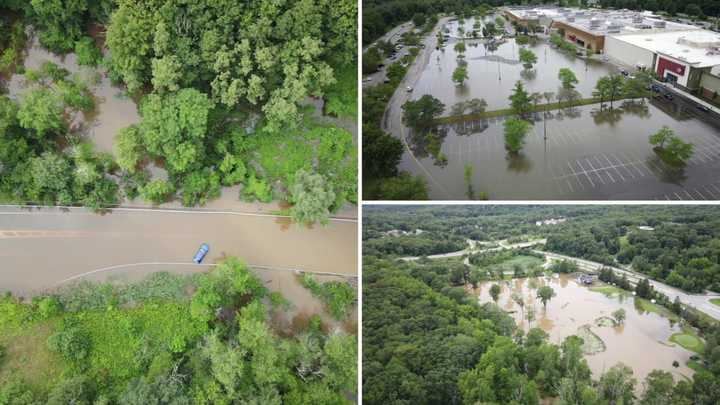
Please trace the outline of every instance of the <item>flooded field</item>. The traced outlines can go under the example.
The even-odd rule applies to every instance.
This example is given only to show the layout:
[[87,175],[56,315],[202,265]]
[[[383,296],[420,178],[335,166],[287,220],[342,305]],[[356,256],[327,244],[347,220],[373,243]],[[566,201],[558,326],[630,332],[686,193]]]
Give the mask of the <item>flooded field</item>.
[[[596,345],[583,348],[597,353],[585,355],[595,378],[620,361],[633,368],[635,378],[641,381],[654,369],[661,369],[672,373],[678,379],[692,376],[693,370],[685,366],[692,353],[669,342],[670,336],[682,329],[660,315],[643,311],[636,303],[634,297],[630,295],[608,297],[578,284],[573,276],[561,274],[559,278],[525,278],[506,281],[481,283],[476,290],[468,289],[477,296],[480,302],[493,302],[489,292],[490,286],[496,283],[501,285],[502,291],[497,304],[512,315],[520,327],[527,331],[531,327],[540,327],[548,333],[552,342],[559,343],[567,336],[578,334],[584,335],[587,341],[596,340]],[[549,301],[545,310],[540,300],[536,298],[537,288],[548,284],[555,292],[556,296]],[[610,318],[612,313],[621,307],[627,313],[624,324],[616,326]],[[512,298],[513,293],[522,296],[525,304],[523,311]],[[530,312],[535,314],[534,320],[529,322],[526,315]],[[673,367],[673,361],[677,361],[681,366]]]
[[[447,161],[438,160],[430,154],[430,146],[424,136],[413,134],[404,135],[413,154],[405,153],[398,168],[426,177],[431,199],[473,199],[483,192],[491,199],[618,199],[720,200],[720,182],[716,179],[720,164],[720,122],[678,98],[673,101],[657,99],[616,102],[613,110],[594,105],[551,111],[546,118],[537,113],[520,155],[508,155],[504,147],[503,117],[445,125],[439,129],[440,151]],[[494,48],[480,40],[467,40],[465,58],[459,58],[453,47],[456,40],[451,39],[443,50],[429,49],[429,61],[419,72],[410,99],[417,99],[428,93],[439,99],[447,106],[444,115],[449,115],[452,107],[457,102],[480,98],[488,102],[487,110],[509,108],[509,97],[516,81],[521,80],[529,92],[557,92],[560,82],[557,76],[560,68],[571,68],[580,82],[575,87],[583,97],[591,97],[597,78],[618,71],[612,65],[596,60],[587,60],[562,53],[541,40],[528,47],[536,53],[538,61],[532,70],[525,69],[518,60],[518,46],[512,38]],[[684,140],[694,143],[695,154],[684,169],[670,168],[659,159],[648,142],[648,137],[665,125],[670,127]],[[464,86],[456,86],[450,78],[458,63],[466,63],[469,77]],[[469,188],[463,176],[468,165],[474,169]],[[389,115],[398,116],[402,110],[393,107]]]
[[[25,69],[37,70],[46,62],[52,62],[67,70],[72,74],[77,74],[84,82],[88,83],[95,100],[95,109],[87,113],[80,113],[73,121],[71,130],[81,135],[86,139],[94,143],[98,151],[114,153],[113,148],[113,140],[120,129],[139,122],[140,118],[135,102],[126,96],[122,87],[113,85],[107,76],[107,72],[102,68],[97,69],[78,65],[76,55],[71,53],[62,57],[48,51],[40,46],[37,37],[33,37],[29,42],[24,61]],[[4,85],[11,98],[21,98],[28,89],[24,74],[13,74]]]

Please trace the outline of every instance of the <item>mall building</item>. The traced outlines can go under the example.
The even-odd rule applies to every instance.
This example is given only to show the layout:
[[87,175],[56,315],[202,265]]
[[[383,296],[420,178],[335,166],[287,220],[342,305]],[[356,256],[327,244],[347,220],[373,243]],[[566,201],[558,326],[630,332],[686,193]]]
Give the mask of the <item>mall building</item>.
[[652,69],[659,77],[680,87],[716,101],[720,101],[717,95],[720,91],[720,34],[692,25],[665,20],[649,12],[640,12],[628,10],[613,10],[560,8],[551,6],[525,7],[506,7],[503,12],[509,20],[523,26],[539,25],[563,35],[564,39],[592,53],[603,54],[606,59],[630,69]]

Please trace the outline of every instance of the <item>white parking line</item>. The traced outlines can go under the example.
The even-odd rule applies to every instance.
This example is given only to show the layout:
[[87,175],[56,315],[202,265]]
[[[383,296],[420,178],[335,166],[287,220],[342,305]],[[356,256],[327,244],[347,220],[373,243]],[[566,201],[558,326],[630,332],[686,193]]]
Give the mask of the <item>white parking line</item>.
[[596,170],[590,161],[586,158],[585,160],[589,165],[592,170],[598,177],[600,181],[604,186],[605,182],[600,175]]
[[576,162],[580,167],[582,169],[582,173],[586,176],[591,184],[591,185],[594,189],[595,185],[594,182],[592,180],[589,176],[587,172],[583,166],[582,166],[578,160],[576,160]]

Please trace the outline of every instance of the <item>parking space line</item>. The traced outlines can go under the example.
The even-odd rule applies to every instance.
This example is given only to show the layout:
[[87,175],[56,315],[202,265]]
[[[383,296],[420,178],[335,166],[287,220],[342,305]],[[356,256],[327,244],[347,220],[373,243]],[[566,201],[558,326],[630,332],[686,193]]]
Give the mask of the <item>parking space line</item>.
[[578,160],[576,160],[576,162],[582,170],[585,175],[588,179],[591,184],[591,185],[594,189],[595,185],[594,182],[592,180],[589,176],[587,172]]
[[598,177],[598,178],[603,185],[605,184],[605,182],[597,171],[589,160],[586,157],[586,161],[589,165],[592,170]]
[[687,190],[683,189],[683,192],[688,195],[689,198],[690,196],[690,199],[695,200],[695,199],[692,195],[687,192]]

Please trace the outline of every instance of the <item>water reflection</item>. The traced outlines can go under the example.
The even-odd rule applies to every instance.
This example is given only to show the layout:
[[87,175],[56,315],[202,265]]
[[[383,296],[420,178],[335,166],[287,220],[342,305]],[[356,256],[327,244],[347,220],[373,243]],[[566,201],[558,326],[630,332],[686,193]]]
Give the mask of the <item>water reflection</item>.
[[532,166],[532,161],[523,153],[507,153],[506,157],[507,165],[507,170],[518,173],[525,173],[531,170]]

